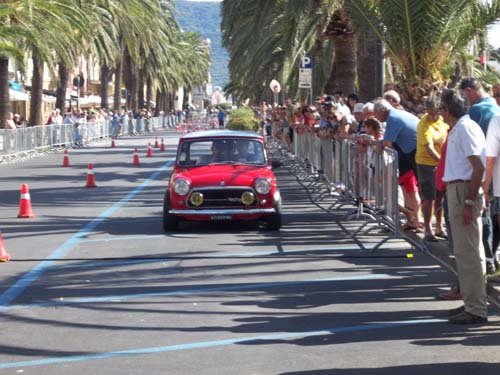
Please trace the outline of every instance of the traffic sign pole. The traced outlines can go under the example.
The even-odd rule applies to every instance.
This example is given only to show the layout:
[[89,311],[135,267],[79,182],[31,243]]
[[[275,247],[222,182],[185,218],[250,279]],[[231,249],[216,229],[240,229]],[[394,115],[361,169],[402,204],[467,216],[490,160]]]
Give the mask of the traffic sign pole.
[[312,73],[313,65],[313,60],[311,56],[305,54],[301,59],[299,66],[299,88],[306,88],[310,90],[310,102],[312,105],[313,99]]

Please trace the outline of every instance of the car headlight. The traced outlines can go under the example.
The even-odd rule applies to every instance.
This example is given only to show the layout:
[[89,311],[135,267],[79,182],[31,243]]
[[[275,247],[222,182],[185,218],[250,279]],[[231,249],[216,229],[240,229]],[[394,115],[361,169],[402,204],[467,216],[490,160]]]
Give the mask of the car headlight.
[[203,204],[204,200],[204,197],[202,193],[198,192],[193,192],[195,193],[191,194],[190,200],[193,205],[197,207]]
[[190,189],[190,183],[188,180],[182,179],[177,179],[174,184],[174,192],[179,195],[187,195]]
[[271,184],[269,180],[264,178],[260,178],[256,180],[255,185],[255,189],[257,192],[258,193],[263,195],[268,194],[271,189]]
[[251,192],[246,191],[248,192],[244,192],[241,197],[241,200],[244,205],[249,206],[253,204],[255,200],[255,195]]

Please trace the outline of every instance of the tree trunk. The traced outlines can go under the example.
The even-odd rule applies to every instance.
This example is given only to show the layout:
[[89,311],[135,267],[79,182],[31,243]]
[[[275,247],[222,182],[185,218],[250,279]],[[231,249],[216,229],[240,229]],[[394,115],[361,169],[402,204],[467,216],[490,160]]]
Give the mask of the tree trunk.
[[130,78],[130,86],[129,90],[130,94],[130,108],[135,109],[139,109],[138,104],[138,75],[135,68],[133,66],[132,70],[132,74]]
[[333,94],[339,90],[346,95],[356,92],[355,84],[356,80],[357,46],[357,40],[349,14],[345,8],[341,8],[332,15],[325,31],[324,36],[332,40],[334,47],[334,60],[332,70],[330,76],[325,85],[324,92],[328,94]]
[[101,104],[101,108],[107,110],[109,106],[108,95],[109,77],[110,79],[109,74],[110,70],[108,65],[105,63],[101,66],[100,77],[101,75],[100,80],[101,84],[100,88]]
[[177,96],[177,92],[171,92],[169,95],[168,103],[168,107],[169,111],[171,110],[175,110],[175,103]]
[[138,76],[137,69],[127,49],[126,48],[124,55],[124,67],[123,67],[125,79],[125,85],[127,89],[127,106],[132,110],[138,110]]
[[146,83],[146,107],[149,112],[151,109],[151,103],[153,95],[153,83],[151,78],[149,76]]
[[44,64],[38,51],[35,47],[32,54],[33,66],[33,72],[31,92],[30,115],[28,125],[32,126],[45,124],[42,121],[43,92],[43,84],[44,68]]
[[121,97],[122,75],[123,55],[121,52],[120,55],[117,60],[116,63],[115,69],[114,90],[114,96],[113,109],[116,111],[120,111],[121,107]]
[[138,90],[137,88],[138,96],[138,108],[142,108],[141,109],[146,107],[145,99],[144,95],[145,83],[144,69],[141,69],[138,73]]
[[60,61],[58,67],[59,83],[56,92],[56,108],[60,109],[62,114],[66,113],[65,105],[66,103],[66,94],[68,86],[69,74],[69,70],[64,62]]
[[327,94],[333,94],[338,91],[342,92],[346,95],[356,92],[355,84],[356,78],[356,38],[354,34],[338,35],[334,37],[335,57],[331,73],[329,78],[325,85],[324,92]]
[[[156,104],[154,113],[155,117],[158,117],[161,110],[162,110],[162,106],[161,93],[159,89],[156,90],[155,100]],[[149,86],[148,87],[149,89]]]
[[0,129],[5,127],[8,114],[10,111],[9,84],[8,77],[8,67],[9,59],[0,55]]
[[363,24],[357,26],[357,73],[359,85],[358,95],[361,102],[371,101],[377,97],[382,96],[383,92],[383,72],[380,68],[384,66],[380,62],[383,60],[381,44],[370,26]]

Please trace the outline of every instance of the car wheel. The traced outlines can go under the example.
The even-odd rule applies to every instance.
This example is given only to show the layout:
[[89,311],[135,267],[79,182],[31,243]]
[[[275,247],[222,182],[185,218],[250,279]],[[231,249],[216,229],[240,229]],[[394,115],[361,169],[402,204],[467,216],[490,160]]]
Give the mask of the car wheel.
[[167,192],[166,191],[164,199],[163,216],[163,229],[166,231],[174,231],[178,229],[179,221],[179,219],[174,215],[169,213],[170,207],[169,196],[168,198],[169,193]]
[[266,218],[267,229],[269,230],[273,230],[275,231],[280,229],[282,225],[282,217],[281,206],[281,202],[275,203],[275,207],[276,213],[271,215]]

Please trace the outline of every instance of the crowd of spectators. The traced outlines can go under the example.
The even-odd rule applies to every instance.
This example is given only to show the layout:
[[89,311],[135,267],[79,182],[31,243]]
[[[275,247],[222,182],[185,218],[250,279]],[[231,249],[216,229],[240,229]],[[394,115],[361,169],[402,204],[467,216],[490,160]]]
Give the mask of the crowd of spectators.
[[349,95],[344,102],[344,94],[340,92],[318,98],[311,105],[292,104],[289,100],[282,106],[271,106],[264,102],[256,111],[260,115],[265,133],[291,150],[294,138],[307,132],[315,134],[320,138],[349,139],[363,144],[367,142],[377,145],[379,152],[385,147],[393,148],[398,153],[399,186],[405,201],[400,210],[406,214],[404,229],[423,234],[423,240],[430,242],[447,240],[457,262],[458,282],[450,291],[440,294],[441,299],[463,299],[464,305],[449,312],[449,322],[462,324],[487,322],[485,275],[497,271],[496,253],[500,240],[500,127],[500,83],[491,87],[490,94],[479,81],[473,78],[464,78],[457,89],[447,89],[426,98],[424,113],[412,113],[406,109],[399,93],[393,89],[387,90],[383,96],[368,103],[361,103],[355,94]]

